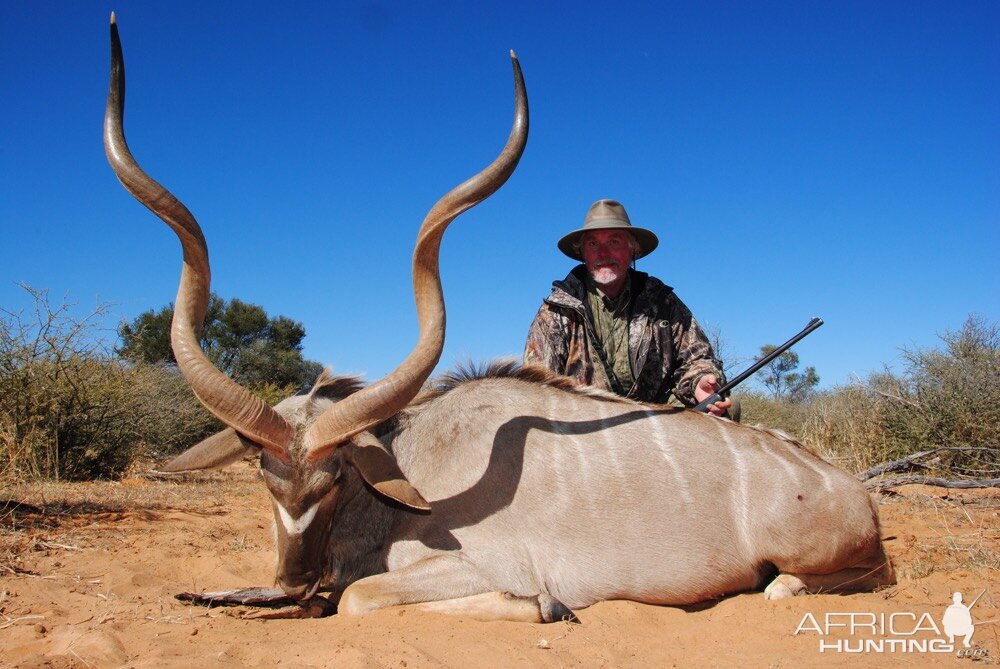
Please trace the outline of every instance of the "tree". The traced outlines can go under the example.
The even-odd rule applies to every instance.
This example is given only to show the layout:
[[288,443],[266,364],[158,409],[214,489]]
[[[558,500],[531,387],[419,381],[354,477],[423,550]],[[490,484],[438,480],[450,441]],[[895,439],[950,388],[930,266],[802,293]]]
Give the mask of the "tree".
[[730,341],[723,334],[721,328],[710,323],[702,322],[704,332],[708,338],[714,354],[723,366],[721,370],[729,376],[728,372],[745,366],[748,358],[738,357],[732,349]]
[[[763,385],[770,391],[774,399],[785,399],[795,402],[799,402],[806,399],[820,380],[814,367],[808,367],[801,373],[795,371],[799,364],[799,355],[793,351],[787,350],[762,369],[760,380]],[[760,360],[776,350],[776,345],[765,345],[761,347],[761,355],[755,359]]]
[[[267,384],[300,386],[312,382],[322,369],[321,363],[303,359],[301,349],[306,332],[301,324],[284,316],[270,318],[262,307],[235,299],[227,302],[212,292],[209,301],[204,325],[200,338],[201,347],[215,366],[241,384],[253,387]],[[122,322],[118,331],[122,343],[115,351],[123,358],[150,363],[163,362],[176,363],[170,344],[169,335],[173,312],[173,304],[162,307],[159,311],[150,310],[141,314],[131,322]]]

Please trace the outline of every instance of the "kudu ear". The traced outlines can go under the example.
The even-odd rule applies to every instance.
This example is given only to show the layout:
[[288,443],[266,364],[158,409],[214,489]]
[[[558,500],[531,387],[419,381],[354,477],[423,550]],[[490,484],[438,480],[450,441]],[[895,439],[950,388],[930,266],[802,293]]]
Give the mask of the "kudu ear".
[[343,447],[347,461],[354,466],[366,483],[382,494],[410,508],[421,511],[430,511],[430,505],[408,481],[400,469],[395,459],[375,436],[365,430],[353,437],[351,441]]
[[153,473],[178,473],[192,471],[221,468],[233,463],[258,449],[250,442],[244,439],[232,428],[227,428],[194,445],[163,466],[153,470]]

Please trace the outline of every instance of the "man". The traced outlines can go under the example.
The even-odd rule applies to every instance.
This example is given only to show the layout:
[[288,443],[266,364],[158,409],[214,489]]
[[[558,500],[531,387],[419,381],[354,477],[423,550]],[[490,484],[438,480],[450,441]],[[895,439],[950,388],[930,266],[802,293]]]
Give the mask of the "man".
[[[672,289],[648,274],[630,269],[633,261],[652,252],[659,243],[655,233],[632,225],[624,208],[618,201],[603,199],[591,205],[582,227],[561,238],[557,247],[570,258],[584,261],[562,281],[554,282],[552,294],[545,299],[530,328],[524,354],[524,364],[537,364],[590,385],[601,387],[643,402],[666,403],[673,398],[690,407],[715,393],[724,381],[720,366],[702,329]],[[709,406],[710,414],[724,416],[732,403],[727,399]]]

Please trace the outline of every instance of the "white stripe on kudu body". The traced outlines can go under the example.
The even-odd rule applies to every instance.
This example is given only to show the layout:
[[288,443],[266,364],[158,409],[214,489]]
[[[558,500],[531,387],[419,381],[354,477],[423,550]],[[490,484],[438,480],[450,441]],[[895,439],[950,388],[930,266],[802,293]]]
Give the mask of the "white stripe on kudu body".
[[624,436],[621,429],[612,429],[608,427],[617,415],[616,413],[607,411],[603,405],[600,409],[600,417],[602,426],[600,432],[605,436],[606,452],[606,456],[609,462],[609,466],[613,469],[616,479],[623,480],[628,477],[623,469],[621,459],[620,451],[618,447],[618,443]]
[[687,505],[694,505],[694,499],[682,471],[677,465],[671,453],[671,445],[666,437],[661,421],[663,417],[653,410],[647,410],[646,413],[653,443],[662,456],[664,461],[677,483],[677,489]]
[[777,461],[784,471],[790,485],[795,486],[799,486],[801,482],[800,471],[799,473],[788,460],[783,451],[776,452],[772,447],[772,445],[768,440],[762,439],[758,441],[760,449],[770,458]]
[[824,469],[830,465],[824,461],[820,461],[815,458],[810,458],[798,444],[790,444],[790,448],[786,448],[784,452],[789,453],[798,459],[822,480],[823,486],[827,493],[834,493],[835,489],[829,472]]
[[729,433],[731,428],[730,424],[722,421],[712,421],[718,432],[732,456],[737,477],[736,485],[732,487],[733,508],[732,512],[736,519],[736,529],[743,547],[747,548],[751,547],[749,508],[749,473],[745,456],[739,445],[735,444]]

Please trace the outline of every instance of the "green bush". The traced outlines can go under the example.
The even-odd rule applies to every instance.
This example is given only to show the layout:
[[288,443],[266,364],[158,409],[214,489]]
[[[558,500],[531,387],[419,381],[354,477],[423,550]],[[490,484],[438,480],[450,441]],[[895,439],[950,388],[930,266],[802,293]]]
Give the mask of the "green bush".
[[969,446],[987,444],[998,445],[1000,434],[1000,329],[996,323],[988,324],[983,320],[970,317],[960,331],[947,333],[941,337],[945,345],[944,350],[903,350],[908,367],[905,382],[900,385],[906,405],[912,407],[913,420],[907,423],[907,437],[928,443]]
[[131,364],[108,355],[97,333],[97,324],[107,307],[101,306],[84,318],[72,317],[69,304],[52,307],[45,292],[25,287],[35,300],[34,312],[29,315],[0,310],[0,477],[10,480],[43,478],[76,480],[121,477],[149,447],[170,454],[220,427],[200,406],[176,370],[161,366]]
[[127,466],[132,460],[131,434],[123,414],[129,411],[127,384],[128,369],[121,365],[108,363],[100,354],[100,346],[90,338],[95,322],[104,311],[104,306],[82,319],[71,318],[67,304],[54,309],[49,305],[46,293],[26,288],[35,300],[34,313],[28,317],[4,311],[0,320],[0,407],[2,472],[21,477],[83,478],[106,475]]
[[[214,366],[245,387],[301,387],[310,384],[322,370],[320,363],[303,359],[302,342],[306,335],[305,328],[299,323],[284,316],[270,317],[261,306],[234,299],[227,301],[212,292],[208,303],[206,315],[198,343]],[[120,356],[136,362],[176,364],[169,338],[174,306],[168,305],[156,311],[148,310],[130,322],[121,322],[118,331],[122,343],[116,351]]]
[[809,417],[803,428],[803,438],[825,451],[850,459],[855,469],[860,470],[920,451],[938,448],[965,449],[943,453],[936,465],[940,470],[977,477],[989,477],[998,475],[998,447],[1000,443],[1000,327],[971,316],[960,330],[941,334],[942,347],[925,349],[903,349],[904,369],[898,374],[887,370],[870,376],[865,382],[852,384],[818,396],[809,405]]
[[942,465],[950,469],[976,476],[996,475],[999,468],[997,452],[1000,447],[1000,326],[971,316],[959,331],[950,331],[941,335],[943,348],[903,350],[905,369],[901,376],[887,373],[873,375],[868,381],[868,389],[878,397],[884,412],[886,438],[894,454],[901,455],[932,448],[948,447],[967,449],[943,455]]

